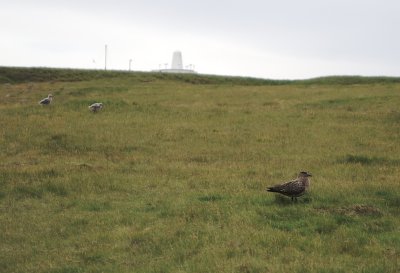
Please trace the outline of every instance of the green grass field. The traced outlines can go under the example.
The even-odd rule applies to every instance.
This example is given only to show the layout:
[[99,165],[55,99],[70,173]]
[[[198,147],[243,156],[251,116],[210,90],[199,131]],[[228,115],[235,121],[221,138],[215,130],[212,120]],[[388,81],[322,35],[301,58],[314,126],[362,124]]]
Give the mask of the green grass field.
[[[89,272],[227,272],[250,273],[256,272],[391,273],[400,271],[400,78],[333,77],[299,81],[280,81],[212,76],[36,69],[0,68],[0,272],[78,273]],[[312,172],[311,191],[297,202],[265,191],[267,186],[292,179],[301,170]],[[54,102],[48,107],[40,107],[37,102],[49,93],[54,94]],[[96,114],[89,112],[88,107],[92,102],[104,102],[104,110]]]

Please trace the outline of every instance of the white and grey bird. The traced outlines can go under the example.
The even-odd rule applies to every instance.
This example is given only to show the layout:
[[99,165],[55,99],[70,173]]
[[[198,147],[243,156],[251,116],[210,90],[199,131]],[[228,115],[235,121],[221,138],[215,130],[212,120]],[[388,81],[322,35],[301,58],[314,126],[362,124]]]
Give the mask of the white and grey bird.
[[305,194],[310,186],[310,182],[309,177],[313,176],[307,172],[303,171],[301,172],[300,172],[297,178],[288,182],[287,182],[270,187],[267,188],[267,191],[272,192],[280,193],[281,194],[291,197],[292,201],[296,198]]
[[103,107],[103,103],[93,103],[93,104],[89,106],[89,110],[95,113],[102,109]]
[[53,96],[52,94],[48,94],[48,97],[43,99],[40,101],[39,102],[40,105],[48,105],[52,102]]

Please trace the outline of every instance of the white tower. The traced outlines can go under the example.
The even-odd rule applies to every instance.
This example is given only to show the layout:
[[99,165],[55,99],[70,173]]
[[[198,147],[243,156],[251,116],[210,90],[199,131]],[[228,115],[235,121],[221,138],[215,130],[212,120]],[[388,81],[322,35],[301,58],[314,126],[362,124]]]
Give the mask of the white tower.
[[153,70],[156,71],[164,73],[196,73],[196,71],[194,71],[194,65],[191,64],[191,65],[186,66],[186,69],[183,68],[182,53],[179,51],[174,51],[173,54],[171,68],[167,68],[168,64],[166,62],[165,65],[165,69],[162,69],[162,64],[159,65],[159,70]]
[[182,55],[180,51],[175,51],[173,54],[171,69],[176,69],[180,70],[183,69],[182,59]]

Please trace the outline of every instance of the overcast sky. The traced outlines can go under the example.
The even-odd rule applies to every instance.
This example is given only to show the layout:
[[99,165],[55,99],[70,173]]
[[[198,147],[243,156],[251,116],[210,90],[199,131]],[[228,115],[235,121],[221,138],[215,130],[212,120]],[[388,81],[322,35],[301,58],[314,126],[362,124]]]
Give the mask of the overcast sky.
[[127,70],[132,58],[132,70],[148,71],[171,64],[173,51],[182,51],[184,66],[192,64],[199,73],[210,74],[247,76],[280,79],[296,79],[332,75],[375,75],[400,76],[400,0],[248,0],[244,1],[228,0],[204,0],[200,1],[178,0],[108,0],[0,0],[0,66],[33,66],[104,69],[104,46],[108,46],[108,69]]

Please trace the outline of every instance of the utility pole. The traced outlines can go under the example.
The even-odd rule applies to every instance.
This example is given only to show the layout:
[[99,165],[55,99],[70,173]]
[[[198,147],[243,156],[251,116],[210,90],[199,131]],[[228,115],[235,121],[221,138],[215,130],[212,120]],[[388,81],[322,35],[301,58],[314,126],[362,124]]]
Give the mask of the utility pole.
[[105,45],[105,70],[107,70],[107,45]]

